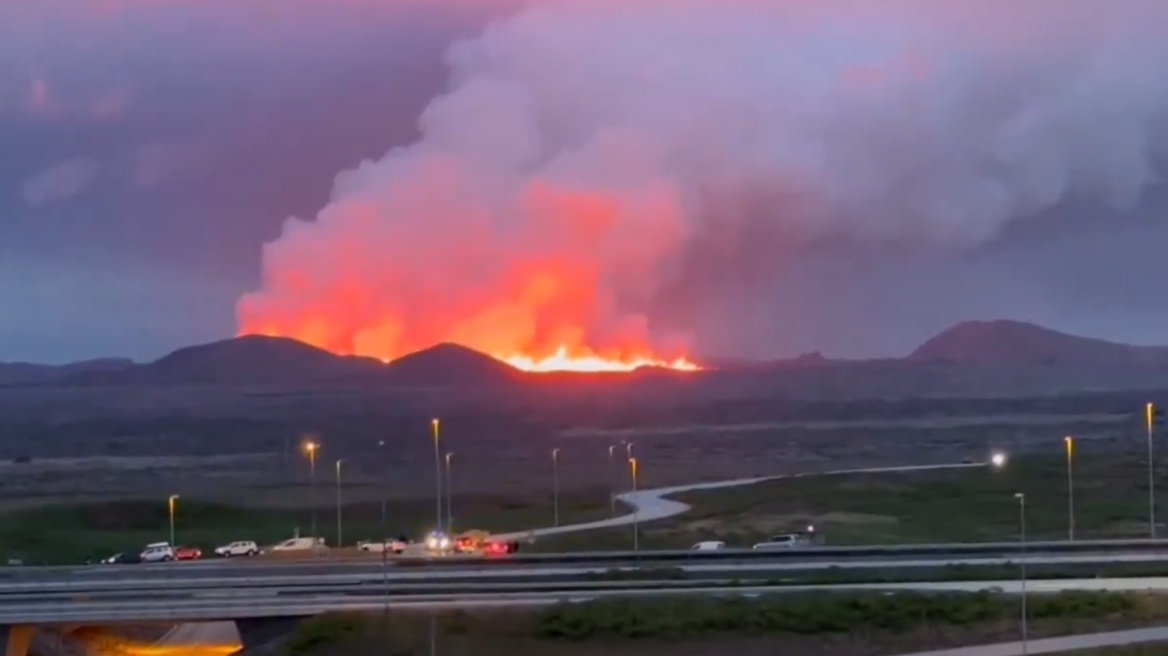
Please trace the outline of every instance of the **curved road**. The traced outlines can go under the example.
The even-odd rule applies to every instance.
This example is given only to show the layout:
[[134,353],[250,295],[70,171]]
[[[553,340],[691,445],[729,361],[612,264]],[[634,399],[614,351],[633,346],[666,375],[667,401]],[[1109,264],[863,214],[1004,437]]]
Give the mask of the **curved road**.
[[988,462],[972,463],[858,468],[768,476],[689,484],[627,492],[617,495],[617,499],[633,509],[631,513],[613,518],[569,525],[494,535],[491,537],[501,540],[517,540],[623,526],[668,518],[682,514],[690,510],[691,506],[665,497],[686,492],[745,486],[771,481],[810,476],[826,476],[869,473],[889,473],[988,467]]

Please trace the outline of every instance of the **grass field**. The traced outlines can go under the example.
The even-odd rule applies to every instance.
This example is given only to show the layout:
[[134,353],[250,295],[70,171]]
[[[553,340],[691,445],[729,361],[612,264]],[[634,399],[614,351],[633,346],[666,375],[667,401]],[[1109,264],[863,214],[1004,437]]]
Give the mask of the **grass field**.
[[[640,548],[685,548],[700,540],[719,539],[735,546],[748,546],[769,536],[813,526],[826,544],[868,544],[974,541],[1011,541],[1019,539],[1021,514],[1016,492],[1025,493],[1028,540],[1066,540],[1069,522],[1067,461],[1064,455],[1029,455],[1010,459],[1000,470],[988,466],[965,469],[790,478],[740,487],[682,493],[670,497],[693,506],[690,512],[673,519],[641,525]],[[1073,464],[1075,539],[1145,537],[1149,535],[1147,460],[1142,454],[1118,454],[1111,450],[1092,451],[1090,445],[1076,446]],[[586,534],[543,539],[537,548],[551,550],[585,548],[631,548],[633,528],[625,527]],[[1156,467],[1158,524],[1168,517],[1168,460]],[[1168,538],[1168,529],[1159,526],[1158,535]]]
[[[447,656],[547,656],[639,656],[662,653],[690,656],[813,654],[821,656],[872,656],[913,652],[919,650],[1018,640],[1018,598],[988,594],[955,594],[951,595],[838,593],[834,594],[792,594],[745,599],[695,598],[598,601],[552,607],[538,610],[471,610],[432,614],[419,611],[390,611],[388,631],[380,616],[326,615],[305,621],[282,648],[285,656],[427,654],[432,625],[438,653]],[[1168,606],[1164,597],[1107,593],[1067,593],[1033,597],[1030,609],[1030,636],[1039,638],[1150,625],[1168,620]]]
[[[10,513],[0,518],[0,557],[20,557],[28,564],[82,562],[88,558],[102,558],[120,551],[137,550],[149,542],[169,541],[169,512],[166,498],[154,503],[140,500],[51,506]],[[201,547],[206,554],[215,546],[238,540],[253,540],[269,545],[292,536],[297,529],[302,536],[311,534],[312,509],[254,508],[180,498],[176,503],[175,522],[176,543]],[[344,544],[351,545],[359,540],[404,535],[418,539],[435,526],[437,513],[433,499],[393,500],[386,503],[384,524],[381,503],[365,502],[342,505],[341,525]],[[509,497],[474,496],[461,498],[456,496],[451,505],[454,530],[485,529],[495,531],[512,531],[553,524],[553,508],[550,502]],[[612,516],[607,491],[562,495],[559,512],[563,523],[593,520]],[[336,545],[337,517],[335,505],[316,507],[317,533],[331,545]]]
[[[1018,540],[1021,516],[1016,491],[1026,494],[1027,538],[1059,540],[1068,537],[1068,479],[1065,455],[1029,455],[1010,459],[1003,468],[979,467],[946,470],[786,478],[743,487],[685,493],[672,497],[694,507],[684,515],[639,526],[641,549],[686,548],[698,540],[719,539],[735,546],[748,546],[772,534],[804,529],[810,523],[826,544],[856,544]],[[28,561],[71,562],[168,538],[166,499],[47,507],[5,515],[0,521],[0,554],[17,554]],[[1075,539],[1148,536],[1147,460],[1141,453],[1124,454],[1086,444],[1076,447],[1074,466]],[[238,539],[273,542],[290,536],[297,527],[304,536],[310,532],[311,512],[306,508],[244,508],[225,504],[179,499],[176,517],[177,541],[204,547]],[[455,529],[479,528],[499,532],[551,526],[554,520],[549,495],[497,496],[468,494],[454,498]],[[343,508],[344,540],[347,544],[385,534],[418,537],[435,524],[434,499],[389,500],[383,529],[380,503],[364,501]],[[539,539],[533,551],[632,549],[633,526]],[[561,524],[610,517],[607,487],[561,496]],[[326,505],[332,490],[321,490],[316,531],[333,545],[336,539],[335,506]],[[1168,466],[1158,466],[1155,473],[1160,517],[1168,517]],[[1168,529],[1159,528],[1157,533],[1168,538]]]

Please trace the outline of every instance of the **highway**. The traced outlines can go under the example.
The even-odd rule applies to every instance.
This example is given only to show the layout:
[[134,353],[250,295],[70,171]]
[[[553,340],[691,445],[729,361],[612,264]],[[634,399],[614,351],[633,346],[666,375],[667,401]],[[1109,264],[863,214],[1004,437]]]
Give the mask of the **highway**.
[[[785,586],[737,586],[664,589],[639,589],[629,584],[610,584],[607,589],[572,590],[549,592],[430,593],[405,595],[351,595],[343,593],[325,593],[309,596],[282,596],[277,591],[225,590],[214,596],[196,596],[159,603],[155,600],[86,600],[83,596],[72,603],[50,600],[40,602],[0,603],[0,624],[106,623],[136,621],[195,622],[256,618],[309,616],[332,611],[365,611],[382,610],[388,605],[395,609],[429,609],[550,605],[564,602],[575,603],[608,598],[641,598],[689,595],[743,597],[813,591],[897,591],[954,592],[997,591],[1009,594],[1020,593],[1020,580],[1003,581]],[[1038,594],[1077,590],[1139,591],[1168,590],[1168,577],[1137,579],[1035,580],[1027,582],[1028,593]]]
[[[866,547],[857,550],[860,555],[846,556],[847,550],[824,550],[802,554],[797,549],[774,553],[725,554],[729,557],[674,559],[650,552],[597,563],[584,553],[579,560],[559,562],[486,562],[479,560],[462,560],[436,568],[423,561],[414,564],[369,562],[338,562],[274,563],[263,566],[245,565],[214,567],[199,567],[177,562],[158,566],[120,566],[42,570],[8,570],[0,581],[0,594],[20,590],[92,590],[163,585],[177,588],[240,584],[244,582],[272,584],[303,584],[368,580],[423,581],[587,576],[632,569],[669,570],[696,573],[774,573],[836,569],[894,569],[1005,565],[1018,562],[1020,554],[1016,546],[968,545],[933,545],[923,557],[912,552],[920,547],[884,548],[870,556]],[[1082,552],[1067,551],[1070,546],[1029,548],[1025,560],[1030,565],[1067,565],[1168,562],[1168,549],[1158,543],[1146,546],[1105,549],[1091,543],[1078,543]],[[966,555],[972,546],[977,546],[981,552]]]

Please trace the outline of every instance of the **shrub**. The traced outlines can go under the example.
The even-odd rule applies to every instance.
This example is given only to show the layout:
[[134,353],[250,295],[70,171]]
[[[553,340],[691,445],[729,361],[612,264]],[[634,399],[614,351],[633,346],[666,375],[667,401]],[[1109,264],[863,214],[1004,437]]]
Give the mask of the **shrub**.
[[[813,635],[849,632],[860,628],[904,632],[926,624],[960,626],[1006,618],[1021,612],[1019,597],[986,592],[930,594],[916,592],[890,593],[829,593],[779,594],[755,598],[722,598],[698,597],[678,599],[661,598],[633,601],[620,599],[558,605],[539,612],[533,629],[536,637],[547,639],[582,640],[597,637],[672,637],[729,632],[782,633]],[[1109,592],[1075,592],[1056,595],[1033,595],[1030,600],[1031,617],[1081,619],[1103,617],[1131,611],[1139,604],[1135,597]]]
[[327,613],[306,620],[299,625],[286,644],[288,654],[295,656],[310,653],[314,650],[323,646],[332,646],[350,641],[369,632],[371,620],[369,616],[351,613]]

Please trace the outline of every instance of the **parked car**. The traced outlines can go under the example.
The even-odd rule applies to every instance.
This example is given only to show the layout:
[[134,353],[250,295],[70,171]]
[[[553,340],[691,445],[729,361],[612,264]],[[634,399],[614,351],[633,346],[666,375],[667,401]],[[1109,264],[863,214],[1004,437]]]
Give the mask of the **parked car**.
[[768,540],[754,545],[753,549],[758,550],[797,548],[808,545],[809,541],[805,536],[798,534],[784,534],[771,537]]
[[327,548],[327,544],[323,538],[301,537],[295,537],[284,541],[271,547],[271,550],[276,552],[321,549]]
[[149,543],[139,555],[140,561],[144,563],[159,562],[167,562],[175,560],[175,554],[174,550],[168,542]]
[[489,541],[484,548],[484,553],[488,555],[501,555],[515,553],[519,551],[519,543],[516,541]]
[[387,552],[395,554],[402,554],[408,545],[405,540],[388,538],[383,540],[373,541],[366,540],[357,543],[358,550],[368,552]]
[[174,549],[174,556],[175,560],[196,560],[202,558],[202,553],[199,548],[190,546],[179,546]]
[[248,540],[246,541],[237,541],[215,548],[214,555],[221,557],[246,556],[255,556],[261,552],[256,542]]
[[142,561],[140,554],[131,552],[120,552],[100,561],[101,564],[134,564],[141,563]]

